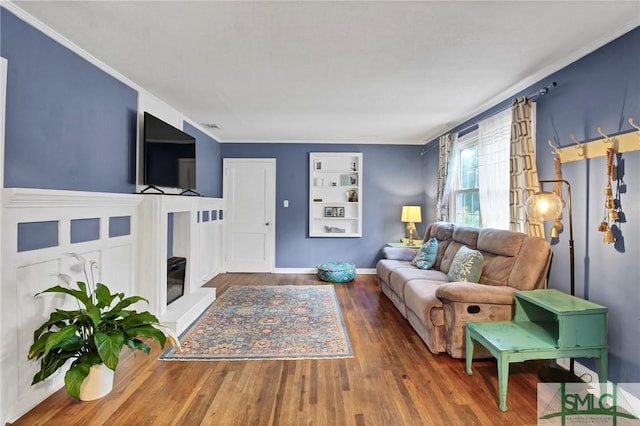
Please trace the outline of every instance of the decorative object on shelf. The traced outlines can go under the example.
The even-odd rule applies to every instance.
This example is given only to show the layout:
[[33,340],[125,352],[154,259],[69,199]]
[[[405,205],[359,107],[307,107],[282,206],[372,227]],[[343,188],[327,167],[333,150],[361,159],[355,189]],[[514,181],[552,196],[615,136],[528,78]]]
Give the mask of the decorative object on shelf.
[[94,274],[97,264],[92,260],[87,267],[84,257],[76,254],[72,254],[78,261],[84,275],[85,281],[77,281],[73,289],[71,276],[64,274],[58,274],[59,279],[65,282],[66,286],[56,285],[35,295],[40,296],[46,293],[65,294],[71,296],[77,304],[78,309],[72,310],[56,309],[50,316],[34,333],[34,342],[29,351],[28,359],[40,359],[40,369],[33,378],[32,385],[43,381],[72,360],[69,370],[65,374],[65,388],[71,397],[89,401],[103,397],[111,391],[113,384],[113,373],[116,369],[121,351],[125,345],[134,350],[140,350],[149,355],[150,348],[140,337],[153,338],[164,348],[167,337],[175,345],[179,347],[179,342],[173,331],[161,325],[156,317],[147,311],[139,312],[127,308],[138,301],[148,301],[140,296],[125,297],[123,293],[112,293],[105,284],[95,282]]
[[356,189],[354,189],[347,192],[348,200],[348,202],[358,202],[358,193]]
[[314,170],[322,170],[322,161],[318,160],[314,161]]
[[345,208],[343,207],[326,207],[324,208],[325,214],[324,212],[325,217],[345,217]]
[[[555,223],[561,216],[564,205],[563,200],[555,193],[542,190],[545,183],[550,183],[566,185],[567,191],[567,205],[569,221],[569,240],[568,244],[569,250],[570,296],[575,296],[575,256],[572,211],[571,184],[566,180],[562,179],[555,179],[553,180],[539,180],[541,190],[531,196],[526,200],[525,209],[530,218],[540,221],[552,221],[555,229]],[[563,370],[552,368],[545,370],[542,374],[550,379],[544,381],[565,382],[575,381],[574,365],[575,363],[572,357],[570,363],[569,375],[563,374]]]
[[407,237],[409,240],[409,244],[413,244],[414,240],[418,239],[415,223],[421,223],[421,210],[420,206],[402,206],[401,221],[407,223],[406,228],[407,233]]
[[344,228],[335,227],[331,226],[325,226],[324,228],[327,233],[346,233],[346,229]]
[[321,280],[329,282],[342,283],[352,281],[356,275],[356,269],[354,264],[343,262],[329,262],[317,266],[318,276]]

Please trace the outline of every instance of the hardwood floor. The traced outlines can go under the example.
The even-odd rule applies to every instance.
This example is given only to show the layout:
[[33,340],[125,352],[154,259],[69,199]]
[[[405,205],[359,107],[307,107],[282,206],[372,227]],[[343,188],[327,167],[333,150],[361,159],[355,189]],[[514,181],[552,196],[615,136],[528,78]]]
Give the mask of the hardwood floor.
[[[156,344],[149,356],[124,349],[116,375],[114,391],[98,401],[80,402],[71,399],[62,388],[13,424],[20,425],[418,425],[536,425],[536,390],[538,361],[511,365],[506,414],[500,411],[497,404],[497,377],[495,360],[474,360],[474,374],[467,377],[463,360],[454,359],[445,354],[433,355],[387,298],[380,293],[375,275],[359,275],[353,283],[335,285],[355,358],[326,360],[264,361],[158,361],[161,349]],[[206,285],[218,288],[218,295],[230,286],[247,285],[324,284],[313,275],[263,274],[221,274]]]

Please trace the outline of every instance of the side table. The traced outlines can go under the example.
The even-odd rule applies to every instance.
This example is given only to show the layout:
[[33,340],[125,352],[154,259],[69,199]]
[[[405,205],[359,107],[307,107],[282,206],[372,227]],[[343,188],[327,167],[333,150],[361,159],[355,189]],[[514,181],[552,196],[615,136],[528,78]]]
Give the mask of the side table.
[[389,242],[385,243],[385,247],[406,248],[410,248],[417,249],[421,247],[422,246],[421,241],[416,240],[416,244],[412,245],[400,242]]
[[515,312],[513,321],[483,322],[470,322],[466,324],[466,373],[472,375],[472,361],[475,341],[487,348],[497,361],[499,389],[499,406],[502,411],[507,411],[506,398],[510,362],[520,362],[533,359],[553,359],[569,357],[584,357],[597,359],[598,376],[600,383],[607,383],[607,308],[554,289],[515,291]]

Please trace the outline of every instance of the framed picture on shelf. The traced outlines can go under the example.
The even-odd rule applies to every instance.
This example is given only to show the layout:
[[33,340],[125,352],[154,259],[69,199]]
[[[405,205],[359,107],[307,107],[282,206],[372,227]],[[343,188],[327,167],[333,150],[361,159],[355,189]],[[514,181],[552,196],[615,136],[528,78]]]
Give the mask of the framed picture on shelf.
[[325,207],[324,210],[324,216],[327,217],[333,217],[333,207]]
[[314,163],[314,170],[318,171],[321,170],[322,170],[322,161],[319,160],[315,160]]
[[337,217],[345,217],[345,208],[343,207],[338,207],[337,210]]

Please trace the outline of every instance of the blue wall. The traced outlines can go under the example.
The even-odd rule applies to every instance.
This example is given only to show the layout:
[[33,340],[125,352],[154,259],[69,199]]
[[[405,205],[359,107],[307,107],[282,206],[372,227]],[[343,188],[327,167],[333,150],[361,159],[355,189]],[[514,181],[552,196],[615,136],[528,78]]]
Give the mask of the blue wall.
[[[401,206],[405,204],[424,205],[425,195],[422,176],[422,146],[294,144],[221,144],[222,158],[276,158],[276,268],[309,268],[321,263],[334,260],[349,261],[361,268],[373,268],[386,241],[397,241],[404,235],[405,227],[400,221]],[[309,152],[363,152],[363,236],[359,238],[308,238],[309,196]],[[424,224],[418,224],[419,235],[424,232]],[[283,200],[289,200],[289,208],[283,208]]]
[[[5,149],[5,187],[17,187],[127,193],[134,192],[136,178],[137,114],[138,92],[100,69],[15,16],[4,8],[0,8],[0,55],[8,60]],[[183,128],[197,139],[197,168],[198,192],[205,196],[218,197],[222,195],[220,143],[185,121]]]
[[187,133],[196,138],[196,178],[197,192],[206,197],[222,198],[222,162],[220,152],[220,144],[211,137],[199,130],[188,122],[183,121],[183,130]]
[[[609,308],[609,379],[615,382],[640,382],[640,317],[638,313],[640,299],[640,151],[621,154],[618,159],[620,181],[625,191],[619,198],[627,221],[617,226],[618,242],[614,245],[602,244],[602,233],[597,230],[604,213],[605,157],[562,164],[563,177],[572,184],[577,294]],[[525,95],[556,80],[559,86],[537,100],[537,164],[540,179],[554,179],[553,156],[547,144],[548,139],[561,146],[572,146],[571,133],[580,141],[598,139],[597,127],[610,135],[633,130],[627,121],[631,116],[636,123],[640,122],[640,27],[524,90],[519,95]],[[568,226],[565,218],[565,231],[553,246],[554,256],[548,285],[569,292]],[[509,104],[509,99],[452,130],[463,129]],[[437,158],[437,150],[430,150],[426,155]],[[588,360],[584,362],[594,370],[595,365]],[[437,179],[435,173],[426,182]]]
[[2,8],[0,17],[2,35],[0,49],[0,55],[8,59],[6,114],[5,159],[5,186],[109,192],[134,192],[135,168],[137,92],[104,72]]

